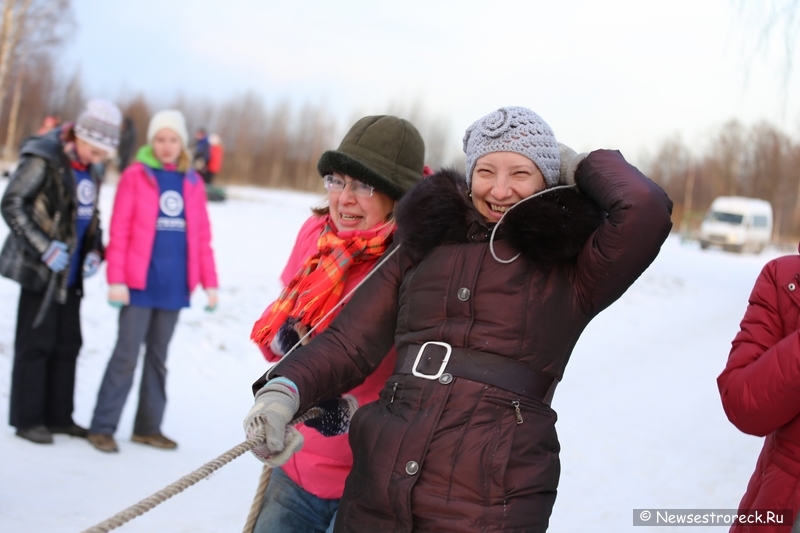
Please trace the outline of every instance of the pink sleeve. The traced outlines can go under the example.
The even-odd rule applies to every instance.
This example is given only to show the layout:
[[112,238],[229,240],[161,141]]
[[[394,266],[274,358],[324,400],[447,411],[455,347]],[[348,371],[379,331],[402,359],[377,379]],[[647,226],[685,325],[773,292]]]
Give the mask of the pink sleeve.
[[116,192],[109,231],[109,241],[105,256],[107,264],[107,280],[109,284],[127,284],[125,273],[125,259],[132,229],[136,190],[137,172],[140,172],[139,165],[135,164],[128,167],[121,175]]
[[[198,187],[200,200],[197,206],[197,217],[199,224],[200,268],[200,278],[202,285],[205,289],[214,288],[218,288],[218,280],[213,250],[211,244],[212,236],[209,216],[207,206],[207,198],[204,186]],[[198,180],[203,183],[201,178],[197,176]]]
[[317,241],[325,221],[325,217],[311,216],[303,225],[298,233],[297,239],[288,259],[285,267],[281,274],[280,279],[285,288],[297,273],[303,263],[312,253],[316,252],[317,246]]
[[[297,273],[303,263],[317,248],[317,240],[320,232],[325,221],[324,217],[311,216],[303,225],[299,231],[296,240],[286,264],[281,274],[280,279],[283,286],[287,286]],[[273,353],[268,345],[259,345],[259,348],[266,359],[271,362],[277,362],[282,357]],[[272,306],[274,302],[266,307],[261,316],[267,313]]]

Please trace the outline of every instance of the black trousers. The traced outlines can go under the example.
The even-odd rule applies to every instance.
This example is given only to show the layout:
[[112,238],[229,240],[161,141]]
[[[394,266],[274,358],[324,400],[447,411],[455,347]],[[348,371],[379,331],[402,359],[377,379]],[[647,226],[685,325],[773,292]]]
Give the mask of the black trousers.
[[55,426],[68,426],[73,424],[74,395],[76,362],[82,343],[80,323],[80,310],[81,296],[77,288],[69,288],[66,302],[62,304],[52,302],[41,324],[34,330],[32,326],[45,294],[22,289],[19,300],[10,401],[10,425],[23,430],[37,425]]

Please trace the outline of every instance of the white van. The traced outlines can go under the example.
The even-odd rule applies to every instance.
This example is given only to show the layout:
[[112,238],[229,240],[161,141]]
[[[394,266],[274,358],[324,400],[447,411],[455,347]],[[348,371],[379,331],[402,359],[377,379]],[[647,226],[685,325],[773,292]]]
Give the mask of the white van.
[[712,203],[699,231],[700,248],[705,249],[712,245],[720,246],[725,250],[737,252],[751,251],[759,254],[771,240],[773,224],[773,217],[771,204],[764,200],[743,197],[723,196],[715,199]]

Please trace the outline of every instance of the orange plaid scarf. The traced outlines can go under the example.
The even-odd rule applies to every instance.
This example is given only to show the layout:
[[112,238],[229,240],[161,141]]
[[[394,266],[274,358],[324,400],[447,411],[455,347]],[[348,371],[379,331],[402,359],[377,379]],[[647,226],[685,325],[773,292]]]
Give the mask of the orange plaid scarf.
[[319,325],[317,329],[323,329],[332,321],[334,314],[328,317],[321,323],[322,318],[340,301],[349,268],[355,264],[380,257],[391,242],[392,233],[391,229],[371,238],[357,237],[342,239],[333,232],[329,222],[325,226],[318,240],[318,252],[306,259],[298,272],[285,288],[266,314],[255,322],[250,338],[260,345],[269,345],[285,321],[289,318],[297,319],[309,328]]

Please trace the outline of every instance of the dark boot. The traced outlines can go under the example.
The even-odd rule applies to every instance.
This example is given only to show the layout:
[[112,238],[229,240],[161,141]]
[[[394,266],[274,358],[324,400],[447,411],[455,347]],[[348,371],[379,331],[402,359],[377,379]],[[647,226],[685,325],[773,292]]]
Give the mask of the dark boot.
[[47,428],[52,434],[63,434],[75,437],[83,438],[87,438],[88,434],[88,430],[74,423],[69,426],[59,426],[57,427],[51,426]]
[[51,432],[44,426],[36,426],[28,428],[16,430],[16,435],[22,438],[38,444],[52,444],[54,441]]

